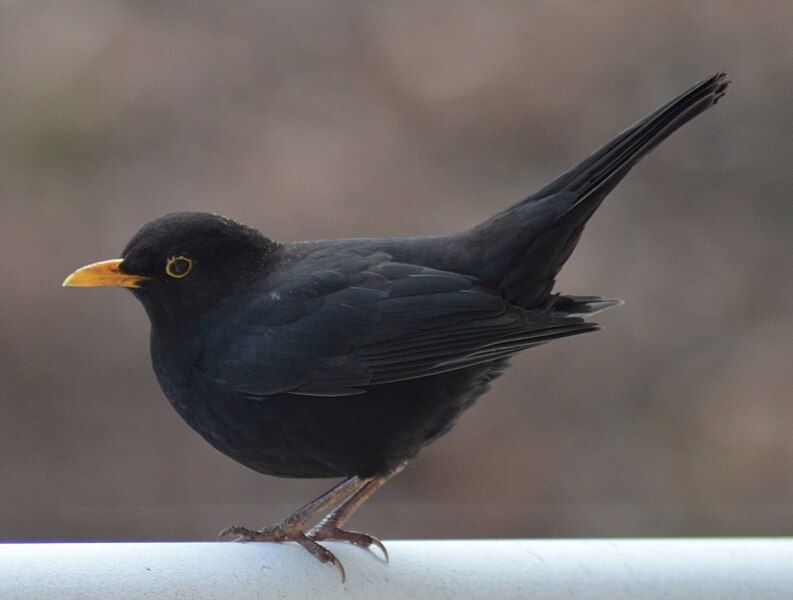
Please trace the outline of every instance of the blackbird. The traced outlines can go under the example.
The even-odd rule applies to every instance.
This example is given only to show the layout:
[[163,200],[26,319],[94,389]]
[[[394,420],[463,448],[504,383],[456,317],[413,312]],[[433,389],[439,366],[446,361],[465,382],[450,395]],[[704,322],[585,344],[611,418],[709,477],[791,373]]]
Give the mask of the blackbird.
[[[596,330],[598,326],[584,318],[620,301],[553,293],[555,277],[575,247],[584,226],[604,198],[645,154],[685,123],[714,104],[722,96],[729,81],[719,72],[655,111],[533,195],[467,231],[434,237],[370,238],[281,243],[266,238],[256,230],[222,216],[191,212],[172,213],[144,225],[125,247],[120,258],[92,264],[75,271],[63,283],[67,286],[121,286],[130,288],[143,305],[151,322],[150,344],[153,367],[162,390],[184,420],[218,450],[251,469],[267,475],[300,478],[345,477],[341,483],[274,526],[256,530],[234,526],[222,532],[243,540],[296,541],[322,562],[332,562],[345,577],[341,563],[318,541],[334,539],[386,551],[380,541],[368,534],[341,529],[352,513],[430,442],[449,431],[456,418],[503,372],[513,354],[553,340]],[[307,525],[325,515],[314,528]]]

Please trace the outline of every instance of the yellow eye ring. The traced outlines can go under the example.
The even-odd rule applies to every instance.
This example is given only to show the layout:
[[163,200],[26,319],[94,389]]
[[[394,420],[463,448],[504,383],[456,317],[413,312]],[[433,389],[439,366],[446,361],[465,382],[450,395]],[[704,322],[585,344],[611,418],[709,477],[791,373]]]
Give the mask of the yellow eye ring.
[[183,256],[176,256],[168,259],[166,264],[165,271],[170,277],[178,279],[185,277],[191,272],[193,264],[192,260]]

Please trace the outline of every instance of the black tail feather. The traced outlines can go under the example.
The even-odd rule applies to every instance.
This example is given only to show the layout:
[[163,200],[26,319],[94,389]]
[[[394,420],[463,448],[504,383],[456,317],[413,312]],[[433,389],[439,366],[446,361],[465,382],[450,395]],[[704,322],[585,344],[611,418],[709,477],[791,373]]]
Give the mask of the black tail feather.
[[567,317],[578,317],[582,318],[592,314],[598,313],[609,308],[623,304],[622,300],[610,299],[606,299],[595,296],[582,296],[560,295],[554,297],[551,308],[554,313],[560,313]]
[[623,132],[578,165],[571,169],[525,200],[496,215],[464,236],[466,245],[480,257],[479,276],[499,286],[508,300],[526,308],[536,308],[546,302],[554,284],[555,277],[572,252],[587,221],[607,195],[639,160],[677,129],[714,104],[723,95],[728,82],[725,73],[720,72],[690,89]]

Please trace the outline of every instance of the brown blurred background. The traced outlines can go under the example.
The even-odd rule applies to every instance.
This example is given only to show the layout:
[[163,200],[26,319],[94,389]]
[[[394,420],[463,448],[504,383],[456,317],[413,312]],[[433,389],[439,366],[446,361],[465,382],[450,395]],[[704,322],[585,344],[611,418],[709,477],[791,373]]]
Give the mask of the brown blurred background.
[[147,320],[139,304],[126,291],[61,289],[60,283],[76,266],[116,256],[141,223],[174,210],[203,210],[227,214],[279,239],[447,233],[473,225],[531,192],[652,109],[718,69],[729,69],[733,84],[720,104],[675,135],[632,172],[596,215],[558,282],[560,291],[626,299],[627,304],[601,316],[605,331],[527,351],[447,437],[433,445],[354,517],[353,525],[387,537],[793,534],[793,257],[790,232],[793,221],[793,4],[788,0],[744,2],[391,1],[163,2],[5,1],[0,9],[0,281],[0,539],[205,539],[232,522],[255,526],[275,521],[328,487],[331,482],[282,480],[256,475],[217,453],[181,422],[158,389],[149,365]]

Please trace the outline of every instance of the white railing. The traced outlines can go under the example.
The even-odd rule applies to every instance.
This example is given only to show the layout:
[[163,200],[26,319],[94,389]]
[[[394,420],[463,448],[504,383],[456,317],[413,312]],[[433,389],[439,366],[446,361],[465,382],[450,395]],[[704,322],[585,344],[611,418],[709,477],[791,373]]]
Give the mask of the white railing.
[[332,599],[388,599],[393,598],[438,599],[602,599],[615,600],[682,599],[793,600],[793,538],[719,538],[709,539],[516,540],[387,541],[392,561],[387,565],[378,555],[341,543],[326,544],[346,566],[347,580],[343,585],[335,568],[321,564],[294,544],[240,543],[52,543],[0,544],[0,599],[81,599],[249,599],[287,598]]

